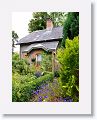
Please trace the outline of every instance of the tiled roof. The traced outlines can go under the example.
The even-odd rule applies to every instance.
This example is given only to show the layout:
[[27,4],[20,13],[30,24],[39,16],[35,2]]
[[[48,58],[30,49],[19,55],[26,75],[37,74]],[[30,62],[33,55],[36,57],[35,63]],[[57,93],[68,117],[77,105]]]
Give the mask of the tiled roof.
[[58,39],[62,39],[63,31],[63,27],[55,27],[50,30],[45,29],[43,30],[38,30],[33,32],[19,40],[18,44],[17,42],[18,45],[24,43],[31,43],[32,41],[32,43],[45,41],[49,41],[52,40],[50,41]]

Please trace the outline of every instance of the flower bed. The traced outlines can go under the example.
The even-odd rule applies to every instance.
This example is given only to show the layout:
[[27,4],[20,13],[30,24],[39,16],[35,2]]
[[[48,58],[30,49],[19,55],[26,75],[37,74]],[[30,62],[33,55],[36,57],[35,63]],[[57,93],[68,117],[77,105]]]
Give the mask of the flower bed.
[[32,91],[35,90],[39,89],[39,87],[43,84],[49,83],[48,82],[53,80],[53,74],[51,73],[49,73],[45,75],[38,78],[37,78],[34,76],[29,74],[27,75],[21,75],[17,73],[15,73],[13,74],[12,89],[12,101],[15,102],[25,102],[29,101],[32,95]]

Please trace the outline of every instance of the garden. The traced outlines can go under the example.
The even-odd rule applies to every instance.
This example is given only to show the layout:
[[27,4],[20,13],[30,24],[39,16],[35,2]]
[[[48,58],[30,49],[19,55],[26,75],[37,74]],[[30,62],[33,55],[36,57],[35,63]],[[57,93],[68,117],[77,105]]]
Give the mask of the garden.
[[57,49],[56,54],[56,60],[57,60],[60,67],[59,68],[57,71],[52,72],[52,59],[49,53],[45,52],[43,52],[42,57],[42,61],[40,65],[41,66],[40,69],[38,69],[33,65],[35,64],[30,64],[28,60],[26,58],[24,59],[20,59],[19,54],[14,52],[12,54],[12,101],[15,102],[79,102],[79,14],[77,13],[68,13],[66,17],[66,19],[64,23],[63,36],[63,37],[62,41]]

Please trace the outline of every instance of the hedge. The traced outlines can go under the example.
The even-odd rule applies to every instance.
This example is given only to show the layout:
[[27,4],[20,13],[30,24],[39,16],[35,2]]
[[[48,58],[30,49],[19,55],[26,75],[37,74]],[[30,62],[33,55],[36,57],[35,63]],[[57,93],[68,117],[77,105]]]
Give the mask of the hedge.
[[52,81],[54,76],[53,75],[52,73],[49,73],[45,75],[38,78],[36,78],[36,77],[32,75],[33,76],[29,75],[21,75],[17,73],[13,74],[12,89],[12,101],[15,102],[26,102],[30,100],[32,96],[32,93],[33,91],[38,89],[42,84],[46,84],[47,82]]

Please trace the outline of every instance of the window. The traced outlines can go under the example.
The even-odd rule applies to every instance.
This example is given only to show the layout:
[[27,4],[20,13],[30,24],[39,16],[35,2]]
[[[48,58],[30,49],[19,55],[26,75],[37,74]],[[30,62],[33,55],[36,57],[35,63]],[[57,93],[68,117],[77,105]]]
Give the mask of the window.
[[39,64],[40,64],[40,63],[42,60],[42,55],[41,54],[37,54],[36,57],[36,63]]

